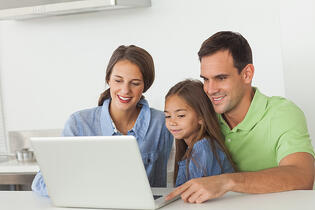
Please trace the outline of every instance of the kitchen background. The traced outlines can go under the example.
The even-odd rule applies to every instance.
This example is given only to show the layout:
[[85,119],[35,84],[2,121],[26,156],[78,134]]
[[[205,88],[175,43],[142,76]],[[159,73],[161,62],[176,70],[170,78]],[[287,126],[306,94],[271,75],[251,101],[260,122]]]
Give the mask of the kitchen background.
[[[311,136],[315,136],[315,112],[313,111],[315,87],[313,80],[315,62],[313,50],[315,49],[315,17],[315,3],[311,0],[268,0],[262,1],[254,0],[222,1],[204,0],[152,0],[152,6],[148,8],[107,11],[84,14],[51,17],[19,21],[0,21],[0,91],[2,102],[3,119],[0,123],[0,142],[4,142],[4,137],[8,137],[8,131],[61,129],[69,115],[75,111],[97,105],[98,95],[104,90],[105,68],[112,52],[117,46],[135,44],[144,48],[152,54],[156,67],[156,80],[152,87],[145,95],[152,107],[163,110],[165,94],[172,85],[185,78],[199,78],[199,64],[197,53],[202,42],[211,35],[220,30],[238,31],[247,39],[252,47],[256,69],[254,83],[263,92],[268,95],[280,95],[289,98],[302,108],[306,116]],[[0,144],[0,152],[5,152],[8,144]]]

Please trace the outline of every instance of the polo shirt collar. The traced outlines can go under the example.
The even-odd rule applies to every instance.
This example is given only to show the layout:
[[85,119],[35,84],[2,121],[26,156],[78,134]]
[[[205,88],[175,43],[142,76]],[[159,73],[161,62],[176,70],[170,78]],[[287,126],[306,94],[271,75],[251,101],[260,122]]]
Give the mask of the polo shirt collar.
[[[131,130],[128,131],[128,135],[130,135],[130,133],[134,133],[137,140],[140,141],[144,140],[145,134],[146,134],[149,127],[150,120],[151,118],[151,114],[150,109],[148,103],[145,99],[141,99],[137,104],[142,106],[142,107],[134,126]],[[109,106],[111,99],[106,99],[103,104],[100,119],[101,123],[102,135],[105,136],[110,136],[119,134],[116,129],[109,112]]]
[[[240,123],[231,130],[232,132],[236,132],[238,130],[251,130],[258,122],[263,116],[264,115],[267,104],[268,98],[259,91],[258,88],[254,87],[253,88],[255,91],[255,93],[252,101],[248,111],[245,117],[241,123]],[[218,115],[219,121],[224,130],[230,130],[229,126],[228,125],[222,116],[223,115]]]

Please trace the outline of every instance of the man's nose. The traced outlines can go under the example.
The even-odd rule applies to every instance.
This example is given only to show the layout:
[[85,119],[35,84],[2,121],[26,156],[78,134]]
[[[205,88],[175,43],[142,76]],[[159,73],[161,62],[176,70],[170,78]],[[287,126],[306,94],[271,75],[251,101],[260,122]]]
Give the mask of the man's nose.
[[204,90],[207,94],[208,95],[212,95],[218,92],[218,88],[217,84],[213,81],[206,81],[204,84]]

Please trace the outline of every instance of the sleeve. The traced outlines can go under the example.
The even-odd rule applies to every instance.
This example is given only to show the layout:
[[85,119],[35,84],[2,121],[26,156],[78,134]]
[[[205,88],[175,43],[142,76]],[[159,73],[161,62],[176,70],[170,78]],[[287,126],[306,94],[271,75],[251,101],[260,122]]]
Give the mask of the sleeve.
[[214,175],[213,168],[216,168],[212,166],[216,163],[213,156],[212,151],[210,148],[210,144],[209,146],[204,139],[199,142],[195,143],[193,150],[192,157],[189,163],[189,179],[202,177]]
[[218,175],[224,173],[230,173],[234,172],[234,170],[231,164],[227,158],[224,152],[217,148],[217,150],[218,156],[223,167],[224,172],[222,170],[219,163],[214,154],[210,145],[207,140],[203,140],[199,142],[198,142],[194,145],[192,159],[189,165],[189,169],[191,173],[190,178],[196,178],[201,177]]
[[304,114],[296,105],[292,104],[286,104],[286,106],[278,109],[277,112],[272,119],[271,124],[272,126],[270,131],[275,132],[278,137],[275,150],[276,150],[276,158],[278,163],[285,157],[290,154],[298,152],[305,152],[311,154],[314,158],[314,152],[310,137],[308,131],[306,121]]
[[32,187],[31,185],[32,191],[33,191],[38,194],[42,196],[48,197],[48,194],[45,182],[44,181],[43,177],[40,171],[36,174],[36,175],[32,183]]

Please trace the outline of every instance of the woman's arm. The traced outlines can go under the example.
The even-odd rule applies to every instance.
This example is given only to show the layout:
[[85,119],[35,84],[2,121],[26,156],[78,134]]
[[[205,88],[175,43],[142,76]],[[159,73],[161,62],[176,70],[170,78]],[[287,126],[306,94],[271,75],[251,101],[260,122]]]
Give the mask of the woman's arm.
[[32,191],[33,191],[42,196],[44,196],[48,197],[48,194],[45,182],[44,181],[43,177],[40,171],[36,174],[36,175],[32,183],[32,187],[31,185]]

